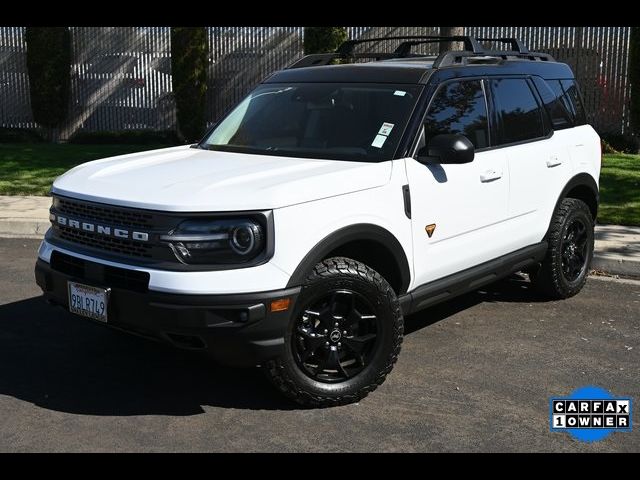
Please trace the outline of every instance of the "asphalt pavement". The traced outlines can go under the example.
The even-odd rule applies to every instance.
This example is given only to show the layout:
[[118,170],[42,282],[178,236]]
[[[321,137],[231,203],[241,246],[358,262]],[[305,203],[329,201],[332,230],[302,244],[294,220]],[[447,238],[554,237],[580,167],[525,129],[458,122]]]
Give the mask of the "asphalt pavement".
[[[591,277],[582,293],[567,301],[547,302],[535,296],[524,279],[513,278],[406,318],[407,331],[399,361],[383,385],[360,403],[331,409],[302,409],[279,396],[256,369],[238,370],[219,367],[201,356],[114,331],[45,304],[32,277],[38,240],[0,239],[0,446],[0,451],[232,451],[318,452],[383,451],[399,452],[486,451],[640,451],[640,317],[640,282]],[[636,426],[631,433],[614,433],[603,441],[590,444],[578,442],[567,434],[549,431],[549,397],[566,395],[583,385],[597,385],[635,400],[633,419]]]

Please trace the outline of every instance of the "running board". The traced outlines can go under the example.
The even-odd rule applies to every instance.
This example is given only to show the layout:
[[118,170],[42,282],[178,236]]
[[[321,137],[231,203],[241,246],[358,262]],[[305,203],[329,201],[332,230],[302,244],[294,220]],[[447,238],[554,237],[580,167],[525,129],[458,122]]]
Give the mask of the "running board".
[[421,286],[399,298],[399,301],[404,316],[477,289],[541,261],[545,256],[548,246],[547,242],[543,241],[479,265],[434,281]]

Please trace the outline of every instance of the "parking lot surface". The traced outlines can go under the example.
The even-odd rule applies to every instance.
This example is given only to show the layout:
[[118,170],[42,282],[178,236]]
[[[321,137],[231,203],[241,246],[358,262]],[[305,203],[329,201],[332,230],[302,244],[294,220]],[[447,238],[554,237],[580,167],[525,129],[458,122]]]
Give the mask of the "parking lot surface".
[[549,431],[549,397],[566,395],[579,386],[598,385],[619,396],[629,396],[636,402],[633,421],[638,426],[640,378],[640,282],[623,282],[591,277],[582,293],[567,301],[546,302],[533,295],[526,280],[510,279],[406,318],[406,334],[399,361],[383,385],[360,403],[331,409],[302,409],[279,396],[256,369],[238,370],[219,367],[200,356],[114,331],[45,304],[33,279],[37,240],[0,239],[0,256],[4,268],[0,272],[0,451],[272,451],[276,452],[451,451],[640,451],[640,426],[629,433],[614,433],[603,441],[590,444],[578,442],[566,434]]

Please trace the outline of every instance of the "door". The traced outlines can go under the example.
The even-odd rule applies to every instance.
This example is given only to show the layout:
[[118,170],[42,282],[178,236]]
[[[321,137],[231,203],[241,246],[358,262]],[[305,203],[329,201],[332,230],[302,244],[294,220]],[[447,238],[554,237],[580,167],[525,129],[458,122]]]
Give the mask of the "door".
[[[510,175],[510,187],[508,217],[508,224],[510,232],[510,249],[515,250],[539,242],[545,234],[549,225],[551,211],[572,170],[565,136],[562,131],[554,134],[551,120],[557,116],[551,103],[555,98],[554,94],[544,89],[544,80],[538,79],[541,85],[535,86],[531,78],[494,78],[489,81],[498,121],[496,146],[501,147],[507,158]],[[543,105],[543,98],[548,104],[549,114]]]
[[[454,80],[441,85],[432,100],[425,118],[419,146],[427,143],[434,135],[444,133],[456,133],[465,135],[474,144],[476,151],[474,161],[466,164],[421,164],[412,157],[405,160],[411,195],[415,277],[412,288],[479,264],[506,253],[504,236],[495,234],[507,215],[508,185],[508,174],[505,156],[502,151],[490,149],[490,123],[487,106],[484,81],[480,79]],[[435,225],[431,235],[426,231],[429,225]]]

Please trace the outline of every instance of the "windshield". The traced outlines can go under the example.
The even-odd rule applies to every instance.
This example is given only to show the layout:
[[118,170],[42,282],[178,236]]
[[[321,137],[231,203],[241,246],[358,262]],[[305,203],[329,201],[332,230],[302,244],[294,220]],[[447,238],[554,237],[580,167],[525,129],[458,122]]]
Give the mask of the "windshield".
[[340,160],[378,162],[392,159],[422,87],[417,85],[337,83],[301,83],[297,84],[264,84],[259,86],[234,109],[211,133],[199,146],[213,150]]

